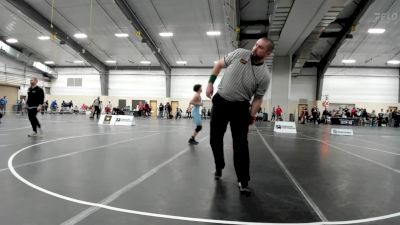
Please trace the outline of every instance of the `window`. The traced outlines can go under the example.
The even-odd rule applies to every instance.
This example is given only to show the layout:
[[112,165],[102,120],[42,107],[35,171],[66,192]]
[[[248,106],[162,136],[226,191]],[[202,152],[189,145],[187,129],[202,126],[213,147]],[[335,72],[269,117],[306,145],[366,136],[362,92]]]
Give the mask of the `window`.
[[67,87],[71,87],[74,86],[74,78],[67,78]]
[[67,78],[67,87],[82,87],[82,78]]
[[50,87],[46,87],[44,88],[45,92],[46,95],[50,95]]

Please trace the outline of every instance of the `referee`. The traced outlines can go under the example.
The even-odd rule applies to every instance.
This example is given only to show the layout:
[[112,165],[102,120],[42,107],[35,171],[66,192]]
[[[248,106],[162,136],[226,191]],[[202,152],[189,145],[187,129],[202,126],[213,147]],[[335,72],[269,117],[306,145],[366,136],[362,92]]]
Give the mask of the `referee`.
[[41,126],[36,116],[39,111],[40,113],[44,100],[44,93],[43,89],[38,86],[37,87],[38,79],[34,76],[30,81],[31,86],[28,90],[28,97],[27,101],[28,117],[31,124],[32,125],[33,133],[28,135],[30,137],[34,137],[38,136],[37,132],[39,128],[39,132],[42,133],[41,129]]
[[[258,111],[262,103],[262,99],[266,92],[270,82],[271,76],[268,68],[264,61],[272,52],[274,48],[273,42],[267,38],[261,38],[255,44],[252,50],[238,49],[230,53],[216,63],[210,77],[206,92],[206,96],[211,98],[214,90],[213,85],[222,68],[226,67],[223,77],[218,87],[218,91],[211,100],[213,101],[210,129],[210,142],[214,157],[216,169],[214,176],[217,181],[222,177],[222,171],[225,166],[223,147],[223,139],[228,123],[230,124],[232,134],[234,155],[233,155],[234,165],[238,181],[238,186],[241,194],[249,195],[251,191],[247,185],[250,179],[249,170],[249,159],[248,136],[249,125],[254,123]],[[253,97],[252,104],[249,103]]]

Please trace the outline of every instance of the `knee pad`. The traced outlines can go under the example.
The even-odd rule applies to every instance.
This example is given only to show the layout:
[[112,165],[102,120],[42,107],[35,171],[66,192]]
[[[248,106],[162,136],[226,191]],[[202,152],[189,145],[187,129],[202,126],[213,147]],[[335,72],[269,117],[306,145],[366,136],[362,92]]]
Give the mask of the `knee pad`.
[[195,130],[197,132],[199,132],[202,128],[201,124],[200,126],[197,126]]

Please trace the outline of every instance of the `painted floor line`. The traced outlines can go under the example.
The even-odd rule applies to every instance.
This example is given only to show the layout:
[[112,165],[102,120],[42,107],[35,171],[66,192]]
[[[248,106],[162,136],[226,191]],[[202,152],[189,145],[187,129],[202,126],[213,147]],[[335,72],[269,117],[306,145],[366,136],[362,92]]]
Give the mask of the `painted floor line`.
[[[26,163],[20,164],[15,166],[14,168],[19,168],[23,167],[53,160],[67,157],[95,150],[101,149],[115,145],[126,143],[134,141],[143,139],[154,136],[159,134],[161,133],[156,133],[154,134],[148,135],[141,137],[133,138],[125,140],[115,142],[90,148],[82,150],[76,151],[66,154],[50,157],[43,159]],[[9,169],[7,168],[2,168],[4,169],[0,169],[0,172],[6,171]]]
[[[397,153],[383,150],[379,149],[362,146],[349,144],[336,142],[331,142],[332,144],[336,144],[348,146],[360,148],[369,150],[373,151],[380,152],[388,154],[400,156],[400,153]],[[268,136],[280,138],[294,139],[305,140],[315,141],[315,138],[304,138],[298,137],[284,136],[268,134],[261,134],[264,136]],[[254,133],[249,133],[249,134],[254,135],[259,135]]]
[[[198,222],[206,223],[223,224],[248,225],[316,225],[333,225],[356,224],[365,223],[387,219],[396,217],[400,216],[400,212],[395,213],[381,216],[362,219],[342,221],[317,222],[303,223],[285,223],[251,222],[239,221],[219,220],[178,216],[163,214],[152,213],[140,211],[125,209],[102,204],[85,201],[76,199],[53,192],[49,191],[30,182],[18,174],[13,166],[13,160],[18,154],[31,148],[38,145],[56,141],[83,137],[81,136],[71,136],[73,137],[68,137],[56,139],[31,145],[21,149],[14,153],[8,160],[8,166],[12,174],[18,179],[30,187],[49,195],[68,201],[83,205],[91,206],[110,210],[124,213],[147,216],[151,217],[183,221]],[[88,136],[96,136],[92,134],[93,135],[85,135]],[[100,133],[95,135],[101,135]]]
[[265,146],[272,155],[285,174],[289,179],[293,185],[302,196],[317,215],[321,221],[325,222],[328,221],[326,217],[325,216],[317,205],[308,194],[287,168],[273,149],[268,143],[265,139],[260,132],[259,133],[257,127],[256,129],[259,135]]
[[[186,148],[177,153],[167,160],[150,170],[146,173],[144,174],[134,181],[125,186],[119,190],[115,192],[98,203],[99,204],[103,205],[107,205],[109,204],[130,190],[136,186],[140,184],[150,177],[155,174],[161,169],[191,149],[190,147],[186,147]],[[89,216],[100,209],[99,207],[95,207],[93,206],[81,212],[73,217],[62,223],[59,225],[75,225]],[[207,139],[209,137],[207,136],[199,140],[199,144],[200,143]]]
[[[374,164],[382,167],[392,171],[396,173],[400,173],[400,170],[398,170],[396,169],[379,162],[376,161],[365,157],[348,151],[344,149],[334,145],[321,140],[316,138],[314,138],[314,140],[322,143],[332,147],[338,150],[353,156],[364,160],[370,162]],[[313,138],[313,137],[306,135],[302,134],[307,137]]]

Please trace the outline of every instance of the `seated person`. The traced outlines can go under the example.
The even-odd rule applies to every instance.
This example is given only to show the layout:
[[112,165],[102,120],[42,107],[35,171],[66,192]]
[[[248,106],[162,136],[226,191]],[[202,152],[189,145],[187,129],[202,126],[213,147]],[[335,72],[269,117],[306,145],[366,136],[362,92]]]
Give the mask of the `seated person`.
[[75,104],[75,107],[73,109],[73,113],[74,113],[78,114],[79,112],[79,110],[77,106]]

